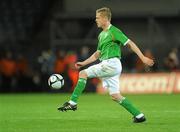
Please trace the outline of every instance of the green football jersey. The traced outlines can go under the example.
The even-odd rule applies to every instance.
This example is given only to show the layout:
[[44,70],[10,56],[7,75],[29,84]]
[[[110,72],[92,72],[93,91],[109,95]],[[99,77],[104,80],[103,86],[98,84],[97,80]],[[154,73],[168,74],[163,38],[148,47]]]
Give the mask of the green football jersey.
[[100,55],[99,61],[100,59],[100,61],[115,57],[116,57],[120,58],[121,56],[121,46],[127,45],[126,44],[129,40],[127,36],[120,30],[114,26],[112,25],[110,25],[108,29],[105,31],[103,31],[99,34],[98,39],[98,45],[97,50],[99,50],[101,54]]

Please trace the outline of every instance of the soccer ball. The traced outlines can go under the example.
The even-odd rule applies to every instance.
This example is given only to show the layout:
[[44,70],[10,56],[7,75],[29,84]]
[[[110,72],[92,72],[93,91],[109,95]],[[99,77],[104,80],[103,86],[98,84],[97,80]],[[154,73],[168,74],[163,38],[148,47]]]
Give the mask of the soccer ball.
[[50,76],[48,80],[48,84],[50,87],[50,88],[54,89],[58,89],[62,88],[63,84],[64,86],[64,81],[63,77],[59,74],[54,74]]

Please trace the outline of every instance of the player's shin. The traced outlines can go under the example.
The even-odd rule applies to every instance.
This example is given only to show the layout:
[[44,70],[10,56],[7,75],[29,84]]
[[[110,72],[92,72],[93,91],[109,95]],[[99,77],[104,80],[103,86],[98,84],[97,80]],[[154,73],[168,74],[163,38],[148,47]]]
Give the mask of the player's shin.
[[72,94],[70,100],[72,102],[77,103],[77,101],[79,97],[83,91],[86,85],[87,80],[83,78],[79,78],[79,79]]
[[120,105],[122,106],[129,112],[134,116],[136,116],[142,113],[134,106],[133,105],[127,98],[123,97],[119,102]]

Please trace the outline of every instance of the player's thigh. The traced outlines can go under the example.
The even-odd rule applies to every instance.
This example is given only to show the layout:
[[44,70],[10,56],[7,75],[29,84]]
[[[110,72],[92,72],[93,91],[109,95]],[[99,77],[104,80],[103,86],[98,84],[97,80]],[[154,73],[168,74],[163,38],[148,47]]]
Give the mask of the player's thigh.
[[97,64],[91,66],[84,70],[86,73],[89,79],[90,78],[99,77],[102,69],[101,63]]
[[121,74],[122,68],[122,66],[120,60],[117,58],[114,58],[110,59],[103,61],[101,67],[102,68],[101,71],[102,69],[101,73],[102,71],[101,77],[111,77]]
[[106,62],[106,61],[101,63],[88,67],[90,68],[85,69],[86,74],[87,72],[88,78],[100,77],[98,78],[111,77],[112,77],[121,73],[122,68],[120,63],[114,63]]
[[87,73],[88,78],[89,78],[100,77],[98,78],[107,77],[113,76],[118,73],[111,67],[109,67],[109,66],[102,63],[101,63],[88,67],[89,68],[85,69],[86,74]]
[[106,78],[104,78],[102,79],[103,87],[107,89],[108,90],[110,95],[120,93],[120,74],[118,75],[116,75],[112,77]]

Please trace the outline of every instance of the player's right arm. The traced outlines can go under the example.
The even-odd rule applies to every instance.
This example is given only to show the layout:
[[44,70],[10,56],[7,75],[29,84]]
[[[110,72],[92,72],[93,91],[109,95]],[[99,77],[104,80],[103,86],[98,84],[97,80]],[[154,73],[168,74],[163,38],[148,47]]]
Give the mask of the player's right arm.
[[143,63],[149,66],[152,66],[154,64],[154,60],[151,59],[145,56],[144,55],[135,43],[129,39],[128,38],[124,33],[120,31],[116,31],[116,33],[115,31],[113,35],[115,39],[115,40],[120,42],[122,45],[123,46],[128,45],[129,48],[138,55],[138,56],[142,61]]
[[130,40],[127,44],[130,49],[135,52],[142,61],[143,63],[149,66],[152,66],[154,64],[154,60],[151,59],[143,55],[143,54],[136,44],[132,41]]
[[93,53],[90,57],[85,60],[81,62],[77,62],[75,65],[76,68],[78,69],[91,63],[96,61],[100,56],[100,52],[98,49],[97,51]]

